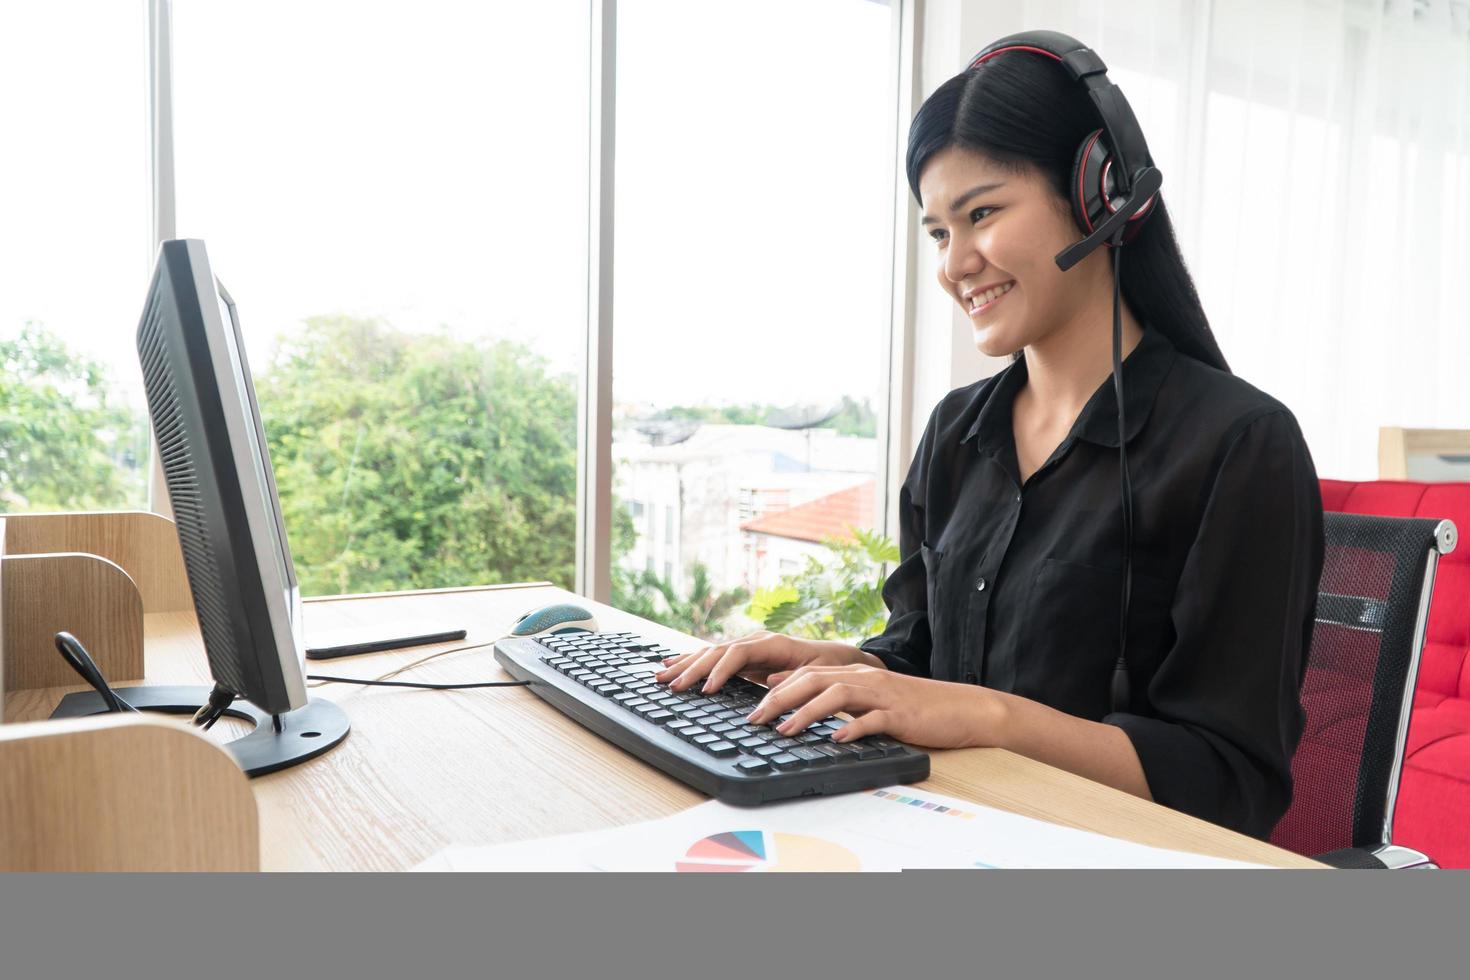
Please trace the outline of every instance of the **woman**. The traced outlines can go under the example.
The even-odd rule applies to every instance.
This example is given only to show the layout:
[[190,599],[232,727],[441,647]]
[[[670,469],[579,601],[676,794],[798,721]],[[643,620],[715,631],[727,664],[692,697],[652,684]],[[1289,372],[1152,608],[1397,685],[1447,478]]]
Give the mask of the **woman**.
[[737,673],[772,686],[751,719],[792,733],[835,711],[855,716],[833,737],[842,742],[878,732],[929,747],[998,746],[1259,837],[1266,837],[1291,800],[1290,760],[1304,725],[1299,693],[1322,559],[1322,509],[1313,464],[1294,418],[1283,405],[1229,373],[1183,262],[1162,200],[1121,251],[1124,416],[1133,504],[1132,585],[1127,627],[1128,709],[1111,710],[1110,685],[1118,653],[1123,556],[1117,413],[1112,376],[1113,248],[1098,248],[1065,273],[1053,257],[1082,237],[1068,204],[1075,148],[1102,123],[1087,95],[1053,60],[1016,50],[993,58],[947,82],[924,103],[911,125],[906,172],[935,248],[938,283],[970,317],[978,350],[1014,361],[995,377],[952,392],[934,409],[901,492],[900,563],[883,587],[891,616],[886,632],[857,646],[762,633],[668,660],[658,679],[681,691],[701,681],[712,692]]

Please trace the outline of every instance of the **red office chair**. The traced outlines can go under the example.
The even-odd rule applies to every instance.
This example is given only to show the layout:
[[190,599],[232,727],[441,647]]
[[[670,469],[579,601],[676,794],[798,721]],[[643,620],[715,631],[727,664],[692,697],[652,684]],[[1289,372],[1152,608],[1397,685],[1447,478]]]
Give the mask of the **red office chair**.
[[[1432,856],[1436,863],[1445,868],[1470,868],[1470,732],[1470,548],[1462,547],[1440,561],[1426,632],[1426,640],[1418,676],[1393,829],[1394,841]],[[1376,515],[1452,519],[1461,530],[1470,526],[1470,482],[1424,483],[1401,481],[1352,482],[1323,479],[1320,486],[1326,510]]]
[[1414,690],[1439,557],[1453,550],[1456,533],[1453,522],[1326,513],[1324,522],[1325,554],[1316,607],[1316,618],[1302,690],[1307,725],[1292,762],[1294,792],[1291,806],[1270,835],[1273,843],[1339,867],[1432,867],[1426,855],[1392,844],[1392,825]]

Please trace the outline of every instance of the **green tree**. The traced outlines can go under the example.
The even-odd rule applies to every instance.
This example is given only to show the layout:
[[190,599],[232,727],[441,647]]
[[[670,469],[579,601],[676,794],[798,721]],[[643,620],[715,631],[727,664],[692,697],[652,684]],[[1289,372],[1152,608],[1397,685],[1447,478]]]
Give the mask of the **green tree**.
[[725,618],[750,596],[742,586],[720,592],[714,590],[705,565],[696,562],[691,571],[691,585],[687,595],[680,596],[673,582],[666,582],[650,571],[637,573],[615,566],[613,570],[613,606],[703,639],[715,639],[722,635]]
[[[269,369],[258,381],[258,393],[293,555],[305,593],[355,592],[546,579],[567,588],[573,585],[576,482],[576,391],[572,378],[548,373],[546,362],[519,343],[477,343],[452,336],[447,330],[419,335],[398,330],[379,320],[329,316],[309,319],[299,330],[280,339]],[[614,529],[626,539],[630,528]]]
[[142,506],[146,496],[146,461],[148,457],[148,430],[143,415],[112,401],[107,372],[98,361],[76,352],[43,326],[29,321],[14,338],[0,340],[0,511],[72,510]]
[[867,398],[859,402],[844,394],[841,400],[841,406],[837,414],[820,427],[835,429],[840,435],[876,438],[877,428],[876,414]]
[[826,563],[808,555],[806,569],[783,578],[778,586],[757,590],[747,609],[747,615],[770,630],[815,639],[857,640],[882,632],[886,624],[886,610],[881,594],[883,579],[881,565],[899,560],[899,551],[892,541],[876,532],[853,528],[854,541],[828,540],[822,543],[833,555]]

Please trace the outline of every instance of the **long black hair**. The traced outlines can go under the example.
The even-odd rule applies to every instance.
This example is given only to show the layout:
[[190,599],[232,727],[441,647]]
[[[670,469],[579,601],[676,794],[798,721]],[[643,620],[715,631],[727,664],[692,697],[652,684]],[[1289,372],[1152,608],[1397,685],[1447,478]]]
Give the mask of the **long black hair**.
[[[976,151],[1004,166],[1039,169],[1063,201],[1067,201],[1075,152],[1087,134],[1102,127],[1101,118],[1082,86],[1070,80],[1061,67],[1045,57],[1019,52],[996,57],[947,81],[922,104],[910,127],[906,165],[907,177],[915,199],[920,202],[919,181],[924,166],[938,152],[955,146]],[[1184,262],[1162,195],[1132,242],[1125,246],[1127,257],[1121,268],[1121,288],[1126,303],[1143,324],[1167,336],[1179,351],[1218,369],[1229,371]]]

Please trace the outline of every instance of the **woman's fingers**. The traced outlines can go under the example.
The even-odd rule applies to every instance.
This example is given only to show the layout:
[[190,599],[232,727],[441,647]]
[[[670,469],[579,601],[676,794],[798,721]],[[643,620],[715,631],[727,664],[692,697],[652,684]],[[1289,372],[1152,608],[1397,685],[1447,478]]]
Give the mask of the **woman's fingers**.
[[845,681],[814,678],[814,684],[822,684],[825,680],[826,686],[795,710],[792,717],[778,726],[777,731],[784,735],[792,735],[804,730],[810,725],[839,711],[868,712],[877,707],[879,696],[873,688],[852,684]]
[[768,681],[769,690],[763,703],[767,703],[771,701],[772,696],[777,695],[792,684],[805,683],[805,678],[813,674],[831,674],[854,670],[851,665],[825,665],[805,664],[791,671],[784,672],[784,677],[778,681],[774,679],[774,674]]
[[887,710],[877,709],[867,712],[855,718],[836,731],[832,736],[833,741],[848,742],[871,735],[887,732],[890,719]]
[[698,653],[703,651],[694,651],[696,652],[681,654],[676,654],[663,658],[661,662],[663,667],[656,676],[660,677],[686,663]]
[[[843,697],[849,700],[812,717],[810,710],[800,728],[838,710],[868,710],[876,706],[875,695],[871,685],[863,682],[866,668],[804,666],[793,673],[789,679],[771,690],[747,719],[748,724],[765,724],[789,710],[798,709],[835,685],[840,685]],[[819,707],[826,707],[831,701],[824,701]],[[796,715],[788,721],[794,722],[800,720]]]
[[667,682],[672,689],[685,689],[707,675],[713,664],[723,656],[729,645],[724,643],[699,652],[675,669],[656,673],[654,678],[660,682]]
[[706,693],[717,692],[733,675],[752,668],[758,669],[771,667],[769,660],[776,654],[769,637],[756,640],[737,640],[711,668],[703,688]]

